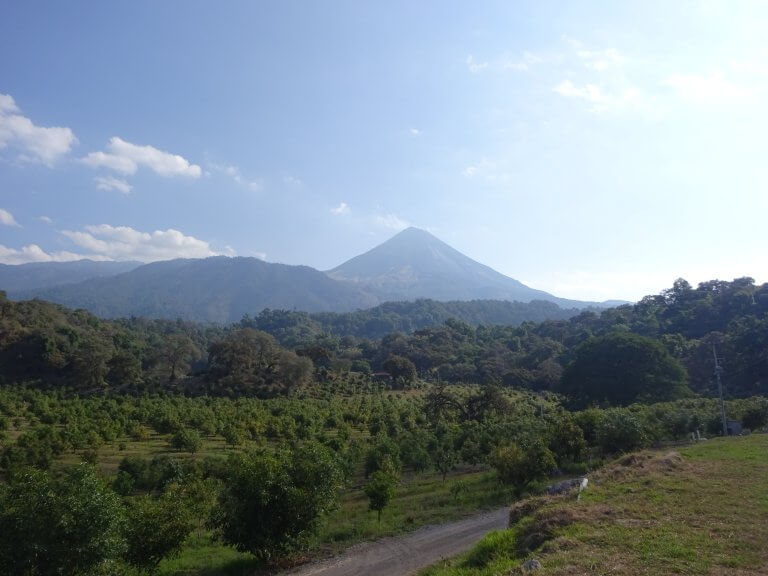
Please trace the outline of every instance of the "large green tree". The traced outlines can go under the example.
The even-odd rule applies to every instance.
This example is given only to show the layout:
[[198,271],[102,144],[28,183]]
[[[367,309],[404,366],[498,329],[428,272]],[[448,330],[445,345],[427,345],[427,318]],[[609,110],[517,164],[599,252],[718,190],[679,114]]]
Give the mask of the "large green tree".
[[666,348],[658,341],[632,333],[616,332],[600,337],[590,339],[577,348],[574,360],[567,366],[560,384],[560,391],[566,395],[574,406],[582,407],[594,404],[605,405],[626,405],[636,402],[664,401],[684,397],[689,394],[686,370],[680,362],[670,355]]
[[301,548],[315,531],[322,515],[336,504],[342,476],[335,458],[328,449],[316,442],[299,445],[293,452],[244,454],[230,456],[227,473],[219,503],[213,514],[212,523],[222,540],[234,546],[239,550],[249,552],[265,563],[270,563]]

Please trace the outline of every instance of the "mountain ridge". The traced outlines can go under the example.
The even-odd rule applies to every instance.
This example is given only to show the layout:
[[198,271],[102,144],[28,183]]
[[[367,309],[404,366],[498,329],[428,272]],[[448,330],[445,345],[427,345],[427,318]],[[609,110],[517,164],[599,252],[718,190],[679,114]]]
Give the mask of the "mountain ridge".
[[354,257],[326,272],[332,278],[356,284],[388,300],[410,300],[418,298],[429,298],[441,301],[454,300],[488,299],[527,302],[538,300],[550,301],[565,307],[601,306],[603,303],[571,300],[555,296],[544,291],[531,288],[522,283],[470,258],[425,230],[410,227],[364,253]]
[[551,302],[563,308],[606,307],[602,303],[567,300],[527,286],[471,259],[426,231],[410,228],[399,233],[376,247],[325,272],[310,267],[266,262],[255,258],[218,256],[202,259],[176,259],[139,265],[127,264],[127,271],[52,286],[48,284],[34,289],[9,291],[11,298],[40,298],[77,308],[84,308],[102,317],[139,316],[214,322],[237,322],[244,314],[255,314],[265,309],[301,310],[308,312],[347,312],[374,307],[387,301],[411,301],[424,298],[443,302],[448,301],[492,300],[528,303],[537,300]]

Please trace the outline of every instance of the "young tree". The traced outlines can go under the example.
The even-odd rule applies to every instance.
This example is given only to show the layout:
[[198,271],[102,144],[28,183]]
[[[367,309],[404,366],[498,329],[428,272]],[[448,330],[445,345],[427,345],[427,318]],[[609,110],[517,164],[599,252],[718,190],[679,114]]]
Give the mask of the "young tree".
[[126,529],[127,550],[125,557],[129,563],[152,574],[156,572],[158,565],[162,559],[178,554],[185,540],[195,527],[195,520],[180,491],[172,487],[159,497],[143,496],[132,500],[128,509]]
[[518,495],[533,481],[547,477],[556,466],[554,455],[541,439],[536,439],[524,448],[517,444],[510,444],[498,447],[491,455],[490,460],[491,466],[495,468],[502,483],[512,485]]
[[369,509],[377,512],[377,521],[380,525],[382,512],[394,495],[397,481],[396,477],[392,473],[382,470],[378,470],[371,475],[364,489],[365,493],[369,499]]
[[200,435],[196,430],[187,428],[181,428],[173,434],[170,440],[171,447],[177,450],[193,453],[197,452],[201,448],[202,442]]

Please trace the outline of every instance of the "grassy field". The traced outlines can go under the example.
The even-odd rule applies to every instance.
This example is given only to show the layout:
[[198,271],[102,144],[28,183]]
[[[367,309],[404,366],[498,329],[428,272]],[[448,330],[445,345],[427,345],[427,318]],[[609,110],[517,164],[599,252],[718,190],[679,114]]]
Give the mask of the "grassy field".
[[521,573],[521,563],[535,557],[543,566],[535,573],[545,575],[731,574],[738,575],[768,574],[768,434],[718,439],[680,448],[677,452],[647,452],[623,457],[593,476],[588,489],[577,502],[574,496],[548,498],[517,505],[521,517],[512,529],[490,534],[468,554],[425,571],[422,576],[484,576]]

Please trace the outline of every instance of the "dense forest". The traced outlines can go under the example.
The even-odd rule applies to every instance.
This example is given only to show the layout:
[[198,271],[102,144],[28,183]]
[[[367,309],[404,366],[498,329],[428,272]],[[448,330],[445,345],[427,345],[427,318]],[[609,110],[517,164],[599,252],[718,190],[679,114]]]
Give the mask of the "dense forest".
[[[472,306],[428,301],[393,304],[349,314],[318,314],[267,310],[227,327],[145,319],[101,320],[82,310],[73,311],[42,301],[13,302],[0,299],[0,382],[41,382],[43,386],[66,385],[82,391],[103,390],[142,391],[176,389],[191,393],[274,395],[345,373],[378,374],[404,386],[417,376],[426,381],[481,383],[575,394],[574,381],[594,381],[596,377],[568,377],[567,368],[575,362],[589,363],[593,370],[611,364],[641,372],[665,363],[672,380],[647,399],[669,400],[669,389],[681,395],[688,385],[695,394],[713,395],[713,344],[724,361],[727,395],[739,397],[768,393],[768,285],[756,286],[749,277],[728,282],[710,281],[693,288],[682,279],[661,294],[644,298],[638,303],[600,311],[586,311],[567,319],[498,326],[482,320],[516,310],[513,303],[474,302]],[[619,376],[607,376],[602,379],[601,389],[585,397],[580,391],[580,403],[610,401]],[[638,389],[636,397],[652,392]],[[594,341],[607,338],[600,347]]]

